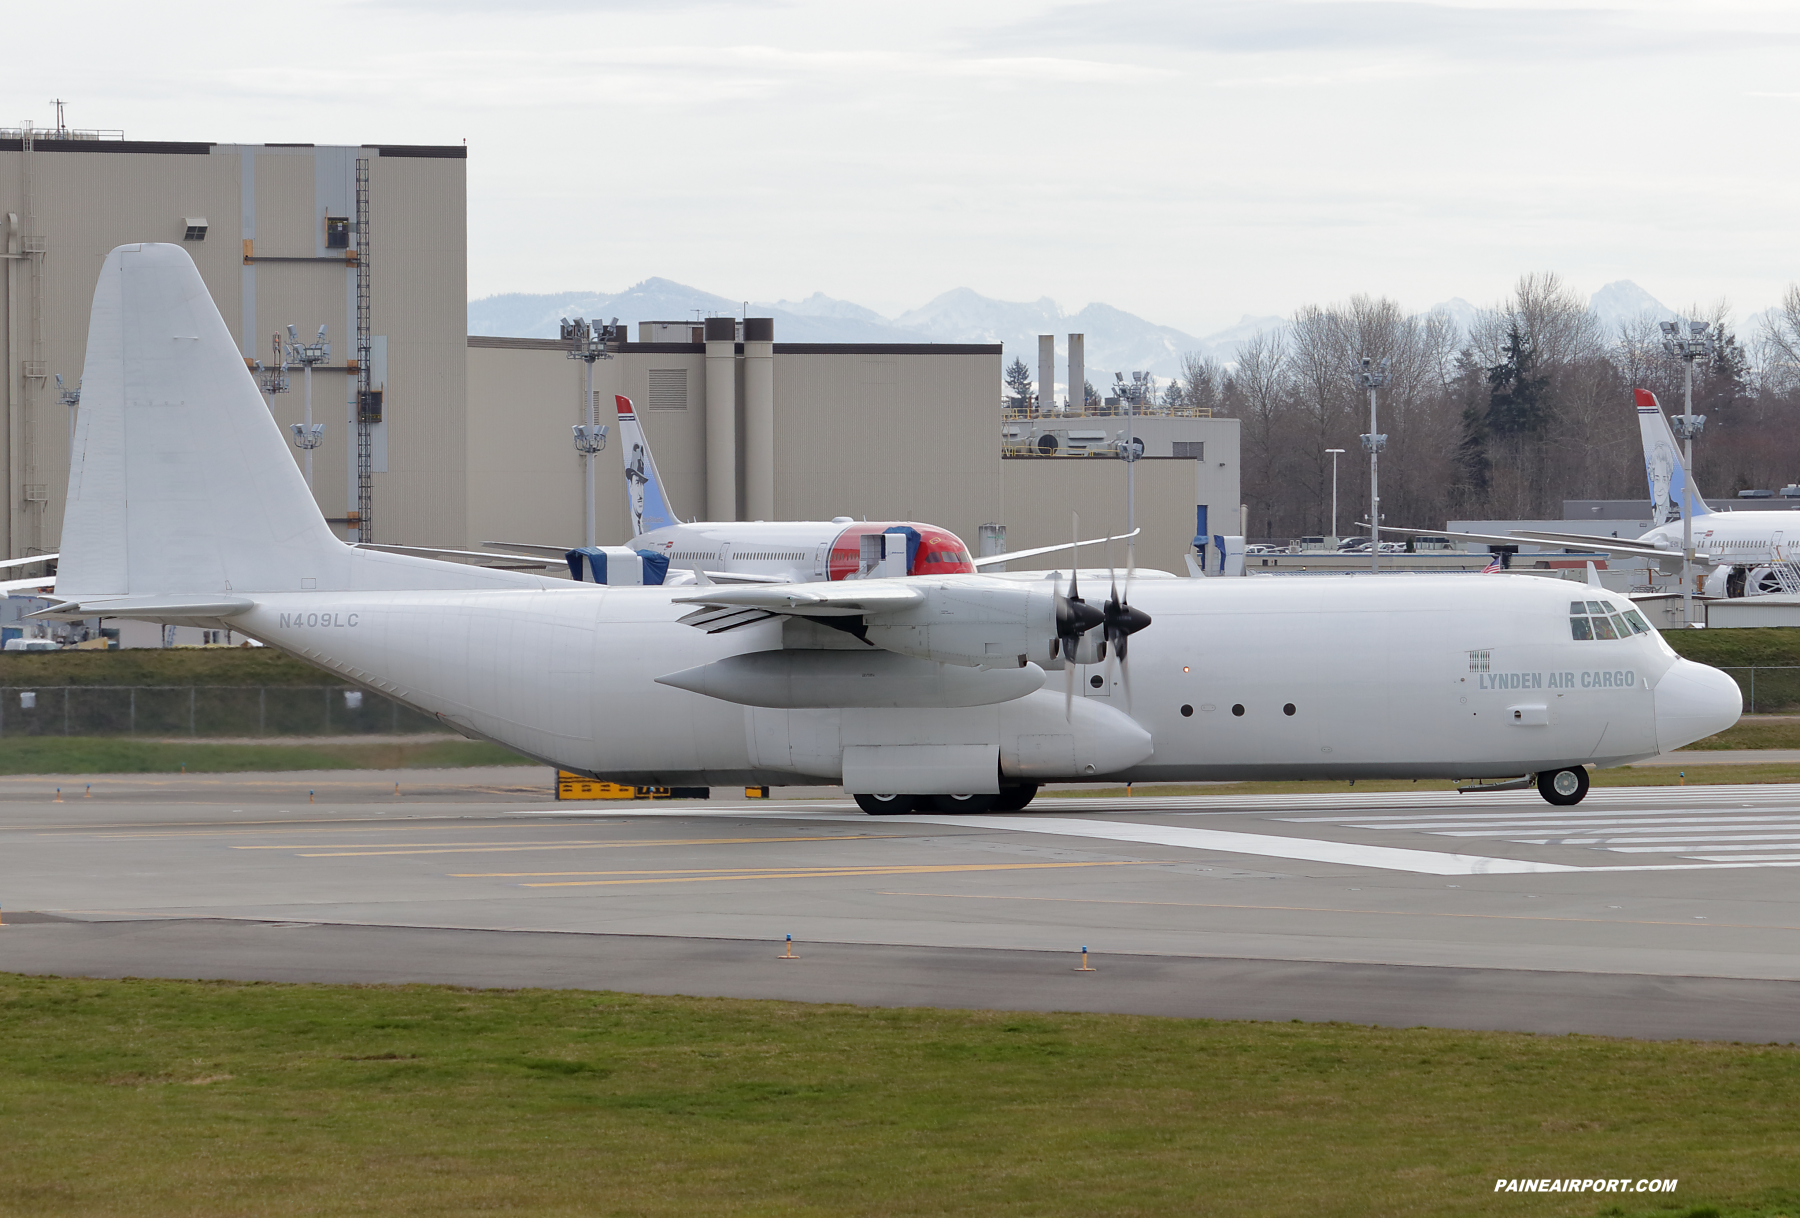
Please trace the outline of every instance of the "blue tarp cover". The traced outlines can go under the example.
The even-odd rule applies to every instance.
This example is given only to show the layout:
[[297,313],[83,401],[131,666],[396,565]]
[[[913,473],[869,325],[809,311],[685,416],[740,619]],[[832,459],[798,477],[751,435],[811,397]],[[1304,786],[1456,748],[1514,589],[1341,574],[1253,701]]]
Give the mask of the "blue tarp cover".
[[660,585],[664,584],[669,565],[669,557],[665,555],[643,550],[635,551],[642,560],[642,581],[644,585]]
[[919,531],[907,526],[896,526],[885,530],[885,534],[899,534],[906,537],[906,574],[913,574],[916,556],[922,540]]
[[604,553],[597,547],[579,547],[567,551],[565,557],[571,573],[571,578],[581,582],[584,578],[582,559],[586,556],[592,574],[591,582],[603,584],[606,582],[606,561]]

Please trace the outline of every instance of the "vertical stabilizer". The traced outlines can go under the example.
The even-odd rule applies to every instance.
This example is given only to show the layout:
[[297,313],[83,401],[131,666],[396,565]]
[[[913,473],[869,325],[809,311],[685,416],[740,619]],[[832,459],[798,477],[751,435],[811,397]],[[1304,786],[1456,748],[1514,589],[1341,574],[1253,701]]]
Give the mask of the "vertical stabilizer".
[[650,531],[679,523],[669,504],[664,486],[630,398],[615,394],[620,434],[620,448],[624,459],[627,496],[634,538]]
[[72,459],[58,581],[58,597],[266,591],[299,587],[302,574],[320,589],[346,577],[348,549],[333,537],[189,255],[177,245],[148,243],[114,248],[102,266],[94,299]]
[[[1687,484],[1677,441],[1654,393],[1638,388],[1634,393],[1652,506],[1652,527],[1680,520],[1682,515],[1682,500]],[[1711,511],[1695,486],[1691,511],[1696,517]]]

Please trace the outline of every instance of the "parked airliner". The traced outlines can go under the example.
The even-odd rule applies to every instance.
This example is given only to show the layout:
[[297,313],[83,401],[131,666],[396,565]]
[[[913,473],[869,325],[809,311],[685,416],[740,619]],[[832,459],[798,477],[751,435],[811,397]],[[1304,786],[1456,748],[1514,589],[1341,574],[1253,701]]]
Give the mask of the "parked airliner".
[[327,527],[187,253],[176,244],[118,247],[105,260],[95,295],[70,480],[55,617],[117,616],[235,629],[483,738],[568,770],[646,786],[841,783],[868,810],[1023,808],[1042,782],[1397,777],[1534,780],[1546,800],[1573,804],[1588,790],[1588,768],[1638,760],[1725,729],[1742,710],[1737,685],[1722,672],[1677,657],[1626,600],[1596,587],[1524,577],[1469,579],[1421,576],[1146,581],[1089,601],[1063,578],[1010,579],[965,572],[772,585],[609,586],[348,547]]
[[[1691,502],[1694,567],[1702,593],[1732,597],[1800,590],[1800,566],[1795,566],[1796,547],[1800,547],[1800,511],[1720,512],[1709,506],[1695,486]],[[1638,388],[1634,394],[1652,507],[1653,528],[1628,541],[1549,531],[1517,530],[1503,536],[1472,533],[1449,533],[1453,537],[1511,545],[1527,540],[1591,552],[1652,561],[1666,575],[1681,574],[1684,531],[1682,515],[1688,484],[1676,440],[1654,392]],[[1384,527],[1383,532],[1443,536],[1445,531]]]
[[568,562],[573,579],[612,584],[780,583],[966,573],[1085,545],[1093,546],[1124,537],[1089,539],[974,559],[959,536],[942,526],[910,521],[857,521],[845,515],[826,521],[681,521],[675,510],[630,397],[615,395],[621,454],[625,461],[625,492],[633,535],[623,546],[583,548],[518,542],[488,542],[491,553],[379,544],[367,547],[425,556],[441,555],[540,562],[547,557]]

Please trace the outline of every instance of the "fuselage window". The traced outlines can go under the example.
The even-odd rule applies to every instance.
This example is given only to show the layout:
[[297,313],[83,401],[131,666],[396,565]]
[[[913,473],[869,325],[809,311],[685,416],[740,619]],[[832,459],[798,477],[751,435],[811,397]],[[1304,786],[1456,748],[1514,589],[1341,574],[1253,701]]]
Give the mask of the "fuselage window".
[[1589,623],[1589,618],[1583,617],[1570,617],[1571,636],[1576,640],[1587,640],[1594,638]]
[[1649,624],[1634,608],[1625,612],[1625,618],[1635,633],[1648,634],[1652,632]]
[[1609,618],[1602,615],[1597,615],[1591,619],[1595,637],[1601,639],[1613,639],[1618,637]]

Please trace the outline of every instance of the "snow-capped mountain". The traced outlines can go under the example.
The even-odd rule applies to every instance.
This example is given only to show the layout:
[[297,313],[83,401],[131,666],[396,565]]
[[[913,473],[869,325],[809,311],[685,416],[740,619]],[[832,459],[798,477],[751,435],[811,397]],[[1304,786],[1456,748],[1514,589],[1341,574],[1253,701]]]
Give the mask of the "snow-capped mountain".
[[1648,315],[1659,321],[1673,318],[1676,314],[1638,285],[1628,280],[1621,280],[1605,285],[1590,298],[1590,309],[1597,317],[1605,334],[1616,335],[1621,324],[1631,322]]
[[[1099,389],[1112,382],[1115,373],[1147,370],[1163,381],[1179,376],[1181,356],[1192,351],[1232,365],[1242,344],[1259,332],[1277,333],[1288,326],[1285,317],[1244,315],[1237,324],[1209,335],[1195,336],[1096,301],[1070,314],[1049,297],[1030,302],[999,301],[959,287],[891,320],[861,305],[815,293],[801,301],[749,302],[750,315],[774,317],[777,341],[829,343],[1002,343],[1007,362],[1020,357],[1036,373],[1037,335],[1055,334],[1059,373],[1066,368],[1068,333],[1084,333],[1087,379]],[[496,295],[469,303],[469,333],[513,337],[556,337],[560,318],[619,319],[630,324],[650,320],[673,320],[739,314],[746,304],[661,278],[650,278],[619,293],[585,292]],[[1623,280],[1607,284],[1592,296],[1590,306],[1607,332],[1645,314],[1665,319],[1674,313],[1635,283]],[[1432,307],[1448,313],[1465,336],[1482,309],[1458,296]]]

